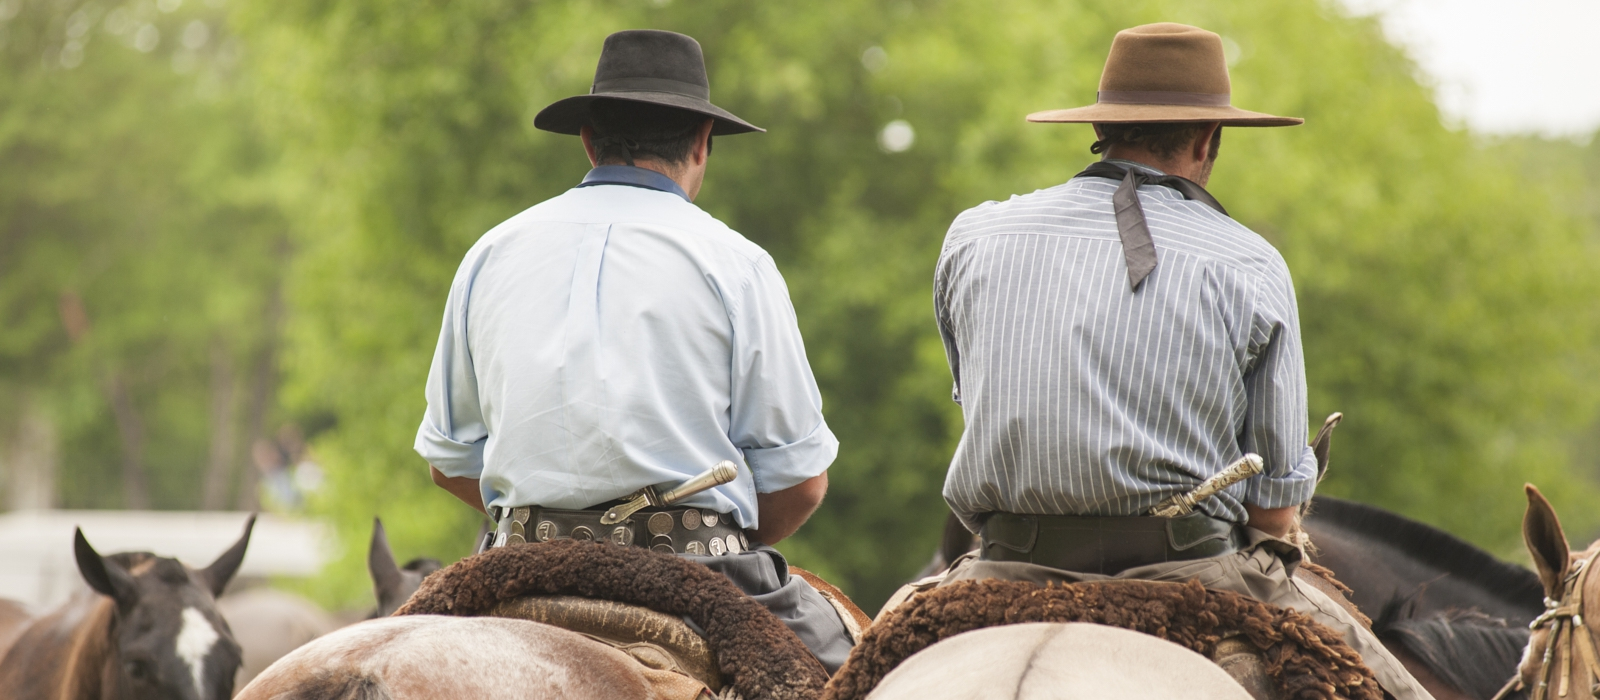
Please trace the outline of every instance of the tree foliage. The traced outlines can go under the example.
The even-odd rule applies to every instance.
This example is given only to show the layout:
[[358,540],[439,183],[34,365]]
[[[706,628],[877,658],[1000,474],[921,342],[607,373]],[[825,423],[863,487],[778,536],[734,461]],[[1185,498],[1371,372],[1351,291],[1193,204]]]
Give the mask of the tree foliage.
[[[157,505],[181,505],[217,432],[206,417],[219,344],[237,368],[275,367],[271,298],[284,289],[283,410],[302,424],[333,426],[314,440],[330,481],[312,508],[337,524],[343,556],[315,586],[329,603],[364,601],[363,554],[373,515],[382,515],[401,554],[456,557],[469,551],[480,517],[433,486],[410,446],[423,408],[422,388],[451,277],[467,247],[494,224],[575,184],[588,167],[576,139],[535,131],[531,117],[550,101],[587,91],[602,37],[621,28],[658,27],[692,34],[706,47],[715,101],[771,131],[719,140],[699,204],[772,252],[788,281],[840,451],[825,506],[784,549],[796,563],[838,580],[870,608],[928,559],[945,511],[938,493],[962,424],[931,313],[931,274],[948,221],[968,206],[1061,183],[1091,161],[1089,127],[1024,123],[1029,111],[1090,103],[1114,31],[1153,20],[1195,23],[1225,35],[1237,105],[1307,118],[1303,128],[1227,130],[1212,189],[1236,216],[1282,250],[1298,282],[1315,424],[1329,411],[1345,411],[1325,492],[1373,502],[1442,526],[1505,555],[1516,555],[1521,481],[1539,482],[1582,532],[1600,523],[1573,506],[1593,497],[1600,366],[1596,197],[1599,146],[1489,141],[1444,127],[1414,64],[1368,19],[1350,17],[1327,0],[1264,3],[1080,0],[838,0],[826,3],[606,0],[445,2],[372,0],[230,0],[226,8],[140,0],[120,5],[64,0],[0,0],[6,67],[0,86],[0,262],[0,384],[54,397],[82,475],[68,489],[97,494],[115,476],[119,442],[106,378],[121,370],[150,423],[150,465],[174,485]],[[93,319],[94,339],[73,343],[61,319],[68,291]],[[208,22],[214,41],[191,51],[175,41],[193,20]],[[132,47],[146,23],[166,38],[147,54]],[[888,124],[915,137],[906,149],[879,143]],[[62,52],[83,35],[94,38],[71,69]],[[109,15],[121,8],[139,23],[115,33]],[[79,11],[92,15],[92,32],[72,34]]]
[[245,476],[242,434],[251,432],[250,406],[265,411],[276,376],[256,368],[269,365],[273,324],[266,319],[287,252],[278,202],[256,176],[265,159],[247,110],[231,89],[239,47],[225,35],[222,10],[169,0],[118,3],[0,0],[0,287],[0,389],[11,399],[0,403],[0,447],[14,438],[10,427],[27,406],[46,407],[61,444],[60,506],[197,508],[212,461],[218,464],[216,504],[254,501]]

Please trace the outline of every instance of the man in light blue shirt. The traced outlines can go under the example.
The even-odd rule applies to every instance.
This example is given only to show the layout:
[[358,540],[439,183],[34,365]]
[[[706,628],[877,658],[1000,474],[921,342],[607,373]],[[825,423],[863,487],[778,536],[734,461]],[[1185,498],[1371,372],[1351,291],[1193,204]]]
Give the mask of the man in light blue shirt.
[[[501,521],[516,513],[512,540],[601,539],[683,554],[724,573],[790,625],[831,672],[841,664],[852,643],[838,614],[822,596],[796,576],[771,545],[794,533],[821,502],[838,443],[827,426],[784,281],[767,253],[692,203],[701,186],[714,135],[761,131],[711,103],[699,46],[692,38],[668,32],[630,30],[607,37],[592,93],[557,102],[537,115],[537,128],[580,136],[594,168],[576,188],[514,216],[486,234],[468,251],[452,285],[426,390],[428,407],[414,444],[440,486]],[[644,487],[670,488],[726,459],[739,466],[737,478],[658,512],[643,511],[622,526],[601,526],[597,519],[606,507]]]

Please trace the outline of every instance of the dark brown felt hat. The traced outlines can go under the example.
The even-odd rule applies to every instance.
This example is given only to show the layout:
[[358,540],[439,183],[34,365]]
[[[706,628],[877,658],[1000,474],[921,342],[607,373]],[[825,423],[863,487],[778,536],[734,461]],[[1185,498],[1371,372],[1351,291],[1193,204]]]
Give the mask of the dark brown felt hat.
[[1303,119],[1270,115],[1236,108],[1231,105],[1231,86],[1220,36],[1204,29],[1176,23],[1156,23],[1123,30],[1116,35],[1102,74],[1096,104],[1079,108],[1045,111],[1028,115],[1029,122],[1086,123],[1218,122],[1225,126],[1289,126],[1303,124]]
[[533,121],[536,128],[561,134],[576,135],[590,122],[590,105],[598,99],[611,99],[673,107],[714,118],[713,136],[765,131],[709,102],[709,84],[701,47],[692,37],[672,32],[656,30],[628,30],[611,34],[604,42],[590,93],[557,101],[539,112]]

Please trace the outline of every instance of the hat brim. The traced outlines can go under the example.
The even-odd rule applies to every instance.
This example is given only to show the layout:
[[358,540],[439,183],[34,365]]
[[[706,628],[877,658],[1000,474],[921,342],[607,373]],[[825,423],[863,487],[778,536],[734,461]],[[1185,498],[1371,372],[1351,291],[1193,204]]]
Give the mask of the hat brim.
[[729,135],[754,132],[766,132],[761,128],[753,125],[725,110],[699,98],[673,93],[649,91],[615,91],[610,92],[575,96],[560,100],[546,107],[535,116],[534,125],[538,129],[566,135],[578,135],[582,127],[590,123],[590,104],[596,100],[609,99],[672,107],[708,116],[715,120],[711,135]]
[[1191,122],[1220,122],[1223,126],[1246,127],[1272,127],[1301,125],[1305,121],[1301,118],[1283,117],[1244,110],[1229,106],[1216,107],[1208,106],[1097,103],[1086,107],[1036,112],[1027,116],[1027,121],[1043,123],[1164,123]]

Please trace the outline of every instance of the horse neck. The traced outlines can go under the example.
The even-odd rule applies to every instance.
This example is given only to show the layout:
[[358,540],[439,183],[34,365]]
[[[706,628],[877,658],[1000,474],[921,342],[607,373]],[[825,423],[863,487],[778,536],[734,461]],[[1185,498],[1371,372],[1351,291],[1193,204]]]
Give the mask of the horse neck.
[[90,606],[71,633],[58,682],[59,693],[54,697],[64,700],[114,700],[124,695],[121,680],[119,654],[114,641],[117,633],[118,616],[114,601],[105,596],[96,595],[91,599],[77,604]]

